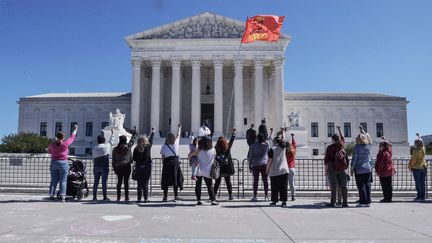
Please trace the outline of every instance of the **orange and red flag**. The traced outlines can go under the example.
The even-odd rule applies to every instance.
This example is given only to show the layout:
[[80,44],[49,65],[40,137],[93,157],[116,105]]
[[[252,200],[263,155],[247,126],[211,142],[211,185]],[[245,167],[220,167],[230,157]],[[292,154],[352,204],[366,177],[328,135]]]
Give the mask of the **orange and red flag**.
[[280,37],[280,32],[284,18],[284,16],[264,15],[259,15],[247,19],[246,24],[246,28],[242,38],[241,43],[251,43],[256,40],[265,41],[271,41],[276,42]]

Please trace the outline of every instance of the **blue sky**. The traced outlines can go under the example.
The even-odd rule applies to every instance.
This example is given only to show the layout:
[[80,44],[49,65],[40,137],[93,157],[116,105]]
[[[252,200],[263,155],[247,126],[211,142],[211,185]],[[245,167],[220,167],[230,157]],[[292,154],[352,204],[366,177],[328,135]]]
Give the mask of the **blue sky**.
[[18,109],[16,102],[20,97],[50,92],[92,92],[131,91],[130,51],[124,40],[125,36],[207,11],[241,20],[257,14],[286,15],[283,32],[292,36],[292,42],[286,50],[285,87],[286,91],[325,92],[375,92],[406,97],[410,102],[408,106],[408,121],[410,142],[417,131],[423,134],[431,134],[432,111],[428,106],[431,93],[432,65],[432,0],[364,0],[360,1],[334,0],[264,0],[233,1],[221,0],[147,0],[143,1],[85,0],[66,1],[58,0],[18,0],[14,1],[0,0],[0,75],[1,91],[0,102],[3,115],[0,130],[0,137],[17,131]]

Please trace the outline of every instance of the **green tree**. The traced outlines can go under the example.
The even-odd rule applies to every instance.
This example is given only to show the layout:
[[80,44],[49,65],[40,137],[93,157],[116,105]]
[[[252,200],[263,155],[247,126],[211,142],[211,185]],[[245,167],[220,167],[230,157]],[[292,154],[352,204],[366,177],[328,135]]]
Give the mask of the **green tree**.
[[426,148],[426,154],[428,155],[432,155],[432,144],[429,144],[425,146]]
[[2,143],[0,146],[0,152],[9,153],[42,153],[46,152],[48,146],[51,140],[45,137],[42,137],[36,134],[32,133],[20,133],[16,134],[11,134],[6,136],[1,139]]
[[345,151],[348,156],[352,156],[353,151],[355,146],[355,143],[349,143],[345,145]]

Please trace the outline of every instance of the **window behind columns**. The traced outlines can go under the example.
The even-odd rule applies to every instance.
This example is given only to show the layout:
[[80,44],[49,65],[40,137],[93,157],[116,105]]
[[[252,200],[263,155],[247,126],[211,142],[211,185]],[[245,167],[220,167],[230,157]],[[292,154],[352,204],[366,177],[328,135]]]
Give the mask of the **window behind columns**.
[[381,137],[385,135],[384,134],[383,123],[376,123],[376,135],[377,137]]
[[41,136],[45,136],[46,138],[47,134],[47,122],[41,122],[40,125],[40,131],[39,135]]
[[332,137],[333,134],[335,134],[335,127],[334,122],[328,122],[327,127],[328,137]]
[[317,137],[319,136],[318,129],[318,123],[316,122],[312,122],[311,125],[311,137]]
[[351,123],[344,123],[344,137],[351,137]]
[[363,122],[361,123],[360,124],[360,125],[367,134],[367,123]]
[[93,122],[86,122],[86,129],[85,136],[89,137],[93,136]]
[[61,131],[63,130],[62,127],[62,122],[56,122],[55,125],[55,135]]

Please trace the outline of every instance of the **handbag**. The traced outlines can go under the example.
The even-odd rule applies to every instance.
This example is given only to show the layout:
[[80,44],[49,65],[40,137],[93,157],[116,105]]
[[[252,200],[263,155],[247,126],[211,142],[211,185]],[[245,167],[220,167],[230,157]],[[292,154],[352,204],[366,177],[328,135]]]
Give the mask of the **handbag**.
[[210,174],[211,178],[215,180],[219,178],[220,176],[220,166],[219,162],[215,159],[213,162],[212,166],[211,167]]
[[133,165],[132,172],[132,180],[136,180],[135,181],[139,178],[138,177],[136,170],[136,166],[134,165]]

